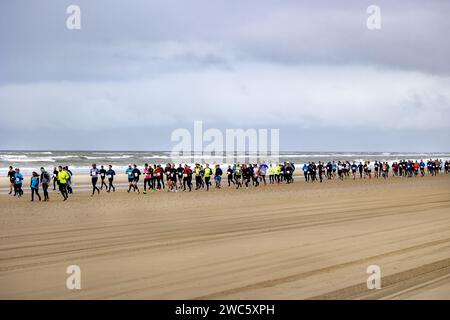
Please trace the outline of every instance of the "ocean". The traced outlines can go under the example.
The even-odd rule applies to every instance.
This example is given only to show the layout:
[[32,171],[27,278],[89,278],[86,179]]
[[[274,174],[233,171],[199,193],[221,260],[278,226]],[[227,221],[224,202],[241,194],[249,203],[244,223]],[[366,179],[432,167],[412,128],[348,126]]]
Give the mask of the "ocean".
[[[59,165],[67,165],[72,170],[74,174],[86,174],[93,163],[106,166],[111,164],[116,171],[124,170],[130,164],[136,164],[141,168],[145,163],[166,165],[164,164],[172,162],[171,153],[167,151],[97,151],[0,151],[0,175],[5,176],[9,166],[18,167],[26,175],[43,167],[50,170]],[[425,159],[435,159],[450,160],[450,152],[436,153],[417,153],[383,152],[300,152],[287,151],[279,153],[279,158],[272,162],[278,161],[283,162],[288,161],[298,165],[311,161],[335,161],[344,160],[353,161],[376,160],[392,162],[397,160],[404,159],[416,160]],[[224,161],[223,155],[208,158],[208,163],[219,163],[224,166],[228,165]],[[191,157],[181,157],[181,159],[176,159],[175,163],[184,162],[191,163]],[[270,162],[274,159],[270,157],[260,157],[260,161]]]

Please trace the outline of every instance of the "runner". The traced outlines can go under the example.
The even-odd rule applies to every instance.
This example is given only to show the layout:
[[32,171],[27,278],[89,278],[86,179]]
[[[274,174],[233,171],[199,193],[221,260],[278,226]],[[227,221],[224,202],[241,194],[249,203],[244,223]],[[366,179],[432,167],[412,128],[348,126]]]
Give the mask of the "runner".
[[369,163],[371,162],[369,160],[367,163],[367,174],[370,180],[372,177],[372,173],[374,166],[373,168],[373,164]]
[[181,190],[183,188],[183,184],[184,168],[182,166],[181,162],[176,170],[176,172],[179,184],[178,188]]
[[332,163],[332,173],[334,178],[336,177],[337,165],[334,160]]
[[397,162],[393,162],[392,164],[392,168],[394,175],[394,176],[398,176],[398,169],[399,171],[398,167],[398,163]]
[[20,169],[16,168],[15,171],[15,180],[14,189],[14,193],[15,197],[17,195],[19,199],[23,194],[22,185],[24,177],[23,176],[20,172]]
[[425,166],[426,166],[423,160],[421,159],[419,164],[421,176],[424,177],[425,173]]
[[112,165],[109,165],[109,169],[106,172],[106,174],[108,178],[109,186],[108,185],[107,190],[108,194],[112,188],[114,193],[115,191],[115,186],[113,185],[114,177],[116,174],[114,170],[112,169]]
[[99,195],[100,192],[100,190],[96,185],[98,180],[99,172],[100,172],[98,168],[97,169],[96,164],[92,164],[92,168],[90,169],[90,173],[92,185],[93,189],[91,197],[94,196],[96,190],[97,191]]
[[252,185],[256,187],[260,186],[259,185],[259,174],[260,176],[259,169],[259,168],[255,163],[252,168]]
[[41,170],[40,181],[41,186],[42,186],[44,198],[44,201],[49,201],[48,189],[51,178],[49,173],[42,167],[39,169]]
[[15,180],[15,175],[16,173],[12,166],[9,166],[9,170],[7,175],[9,179],[10,183],[10,188],[9,195],[11,195],[13,190],[14,190]]
[[129,187],[127,191],[128,193],[131,191],[132,187],[135,192],[134,182],[134,178],[132,165],[130,164],[129,163],[128,167],[125,172],[126,173],[129,185]]
[[66,187],[68,194],[72,194],[73,193],[72,182],[72,178],[73,174],[71,170],[70,171],[68,166],[65,166],[63,169],[68,173],[69,177],[69,179],[67,181]]
[[350,177],[349,173],[351,168],[351,165],[349,161],[345,161],[343,164],[343,171],[346,178],[349,178]]
[[223,173],[221,168],[219,164],[216,164],[215,168],[214,177],[215,183],[215,187],[219,189],[221,188],[221,177]]
[[253,175],[253,167],[249,164],[248,166],[244,164],[243,167],[243,177],[246,188],[247,190]]
[[338,177],[341,181],[342,180],[344,179],[343,172],[343,166],[341,162],[339,161],[338,160],[337,169]]
[[233,177],[233,168],[232,170],[231,165],[229,165],[227,171],[227,175],[228,187],[230,187],[232,182],[233,185],[235,185],[235,183]]
[[417,176],[419,174],[420,166],[418,162],[416,160],[413,164],[414,176]]
[[177,174],[178,172],[176,167],[175,169],[175,164],[172,164],[168,172],[168,183],[169,187],[168,191],[177,192]]
[[154,171],[154,174],[156,182],[156,186],[157,190],[160,190],[166,186],[164,186],[163,175],[163,169],[160,167],[162,166],[158,164]]
[[105,181],[106,176],[106,172],[108,171],[105,170],[103,165],[101,165],[100,172],[99,170],[101,181],[101,185],[100,190],[104,189],[103,188],[103,184],[105,187],[105,189],[108,189],[108,187]]
[[198,163],[195,165],[194,172],[196,186],[195,190],[197,190],[201,188],[202,186],[202,182],[201,171],[202,171],[200,166]]
[[410,178],[413,176],[413,164],[409,159],[406,163],[406,167],[407,177]]
[[279,185],[281,181],[281,165],[279,164],[278,163],[275,169],[275,179],[277,184]]
[[285,169],[286,170],[285,174],[286,176],[286,180],[287,184],[289,184],[293,182],[293,175],[294,169],[290,162],[287,162]]
[[242,187],[242,168],[239,163],[237,165],[234,171],[234,179],[236,183],[236,189],[240,189],[238,188]]
[[389,165],[387,162],[383,162],[381,168],[382,166],[382,175],[384,179],[387,179],[388,178],[390,166]]
[[157,167],[156,163],[155,165],[154,163],[153,167],[149,167],[151,168],[151,179],[152,191],[150,192],[154,192],[156,188],[156,182],[155,171]]
[[143,194],[146,194],[147,192],[147,184],[150,191],[151,189],[152,191],[151,180],[151,167],[149,167],[148,163],[145,163],[143,171],[144,173],[144,189]]
[[377,178],[379,177],[378,172],[379,174],[379,169],[378,171],[379,166],[377,161],[375,161],[374,164],[374,177]]
[[309,180],[309,167],[310,163],[304,163],[303,167],[303,171],[305,182],[308,182]]
[[259,173],[261,181],[265,184],[264,185],[268,184],[266,182],[266,177],[265,179],[268,170],[269,168],[265,162],[264,162],[258,167],[260,168],[260,172]]
[[314,162],[311,162],[308,166],[308,173],[310,177],[311,182],[315,182],[317,180],[316,176],[317,168]]
[[272,163],[270,163],[269,168],[269,184],[274,184],[275,182],[274,175],[275,177],[275,168]]
[[183,190],[186,191],[186,184],[188,185],[189,191],[190,192],[191,192],[192,186],[192,171],[188,165],[186,164],[184,168],[183,179]]
[[169,163],[167,163],[165,168],[164,169],[164,173],[166,177],[166,182],[169,187],[169,191],[171,187],[171,180],[170,176],[171,166]]
[[204,174],[206,189],[206,191],[209,191],[209,186],[211,185],[210,178],[211,180],[212,171],[210,167],[209,169],[209,164],[206,164],[206,166],[204,170]]
[[322,163],[321,162],[320,160],[318,163],[317,169],[318,167],[319,180],[321,184],[323,181],[323,168],[324,168]]
[[65,170],[64,171],[62,166],[59,166],[58,169],[58,174],[57,176],[58,184],[60,192],[64,199],[63,201],[66,201],[68,197],[68,194],[66,186],[67,184],[67,180],[69,179],[69,175]]
[[[56,186],[58,183],[58,181],[57,177],[59,172],[57,168],[55,167],[54,166],[53,175],[53,190],[54,192],[56,190]],[[59,185],[58,185],[58,189],[59,189]]]
[[327,179],[330,180],[332,179],[332,166],[331,162],[328,162],[326,166],[327,175]]
[[280,170],[281,168],[280,175],[280,182],[284,181],[285,179],[285,165],[286,163],[282,164],[280,164]]
[[140,191],[138,187],[138,184],[141,173],[142,172],[138,169],[136,163],[135,165],[134,163],[132,172],[133,180],[132,184],[133,184],[134,191],[140,193]]
[[354,160],[351,166],[351,168],[353,179],[354,181],[356,178],[356,174],[358,167],[358,166],[355,162]]
[[40,202],[41,201],[41,197],[39,193],[39,177],[38,173],[33,171],[32,174],[30,182],[31,196],[31,201],[34,201],[34,195],[35,193],[38,198]]

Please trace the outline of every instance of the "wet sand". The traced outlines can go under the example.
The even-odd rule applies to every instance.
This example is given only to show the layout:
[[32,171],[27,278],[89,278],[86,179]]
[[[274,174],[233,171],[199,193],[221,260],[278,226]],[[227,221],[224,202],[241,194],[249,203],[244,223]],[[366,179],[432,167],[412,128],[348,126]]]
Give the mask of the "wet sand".
[[[89,192],[78,192],[65,202],[52,191],[49,203],[30,202],[29,192],[22,199],[0,194],[0,298],[9,299],[236,299],[450,299],[450,174],[436,177],[405,179],[328,181],[322,184],[306,184],[298,178],[293,185],[270,186],[246,190],[228,189],[178,193],[158,192],[146,195],[128,194],[123,189],[111,194],[103,193],[92,198]],[[81,290],[67,290],[66,285],[66,267],[77,264],[81,269]],[[367,290],[368,265],[378,265],[381,269],[381,290]]]

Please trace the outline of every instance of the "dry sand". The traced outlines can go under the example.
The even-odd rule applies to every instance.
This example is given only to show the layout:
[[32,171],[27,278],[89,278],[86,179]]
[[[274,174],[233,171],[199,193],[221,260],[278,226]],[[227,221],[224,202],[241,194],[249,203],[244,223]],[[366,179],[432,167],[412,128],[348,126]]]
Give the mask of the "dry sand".
[[[408,179],[400,178],[372,181],[334,181],[311,185],[299,180],[294,184],[235,191],[227,188],[210,192],[174,193],[160,192],[146,195],[128,194],[124,190],[91,198],[88,192],[78,192],[65,203],[52,191],[50,203],[29,202],[29,194],[20,200],[6,195],[0,195],[0,299],[30,298],[47,299],[226,299],[338,299],[450,299],[450,175],[442,174],[435,178],[431,177]],[[70,265],[80,265],[82,290],[66,290],[66,268]],[[366,268],[373,264],[380,266],[382,275],[382,290],[368,290]]]

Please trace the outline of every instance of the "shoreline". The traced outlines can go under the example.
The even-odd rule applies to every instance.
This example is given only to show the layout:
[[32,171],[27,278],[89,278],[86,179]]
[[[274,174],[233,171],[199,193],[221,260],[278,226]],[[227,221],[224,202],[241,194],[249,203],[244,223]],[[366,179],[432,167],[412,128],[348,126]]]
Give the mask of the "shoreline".
[[[303,172],[298,169],[293,174],[294,184],[316,185],[325,185],[331,183],[344,183],[347,181],[351,181],[355,182],[360,181],[375,182],[379,180],[384,181],[406,180],[412,183],[416,180],[425,179],[430,179],[432,180],[444,175],[450,179],[450,174],[443,171],[439,172],[436,176],[432,176],[428,173],[423,177],[419,175],[410,177],[394,176],[392,172],[389,173],[389,177],[385,179],[381,177],[363,178],[356,177],[355,180],[351,175],[341,180],[336,176],[329,181],[325,176],[322,183],[318,181],[312,182],[305,182]],[[74,182],[72,186],[75,192],[92,192],[91,177],[87,174],[78,174],[73,177]],[[116,191],[126,191],[129,185],[126,173],[116,175],[114,181],[114,186],[116,186]],[[10,182],[8,178],[4,177],[0,177],[0,195],[8,195]],[[24,181],[22,189],[25,191],[24,196],[25,198],[31,194],[29,183],[31,176],[24,176]],[[269,179],[267,174],[266,176],[267,185],[264,185],[261,181],[259,187],[250,186],[249,189],[252,190],[269,187],[277,187],[276,184],[269,184]],[[222,177],[222,187],[219,192],[223,189],[228,189],[228,187],[225,173]],[[54,192],[53,188],[53,180],[49,186],[49,193],[55,193],[59,194],[58,186]],[[142,194],[143,188],[143,178],[141,177],[138,184]],[[192,193],[205,191],[204,189],[194,190],[195,185],[195,181],[192,181],[193,185]],[[210,190],[215,190],[213,178],[212,180]],[[97,183],[97,187],[101,187],[101,179],[99,178]],[[280,186],[287,185],[285,181],[280,183]],[[42,197],[42,186],[38,189]],[[177,190],[182,193],[188,193],[188,191]],[[160,191],[167,191],[167,184],[165,189],[161,189]],[[235,186],[231,185],[231,189],[235,189]],[[166,179],[164,176],[164,182],[166,185]],[[107,178],[105,181],[108,184]],[[246,189],[244,187],[240,189]]]
[[322,151],[313,152],[283,151],[274,157],[261,155],[252,160],[246,159],[238,155],[238,159],[232,159],[221,156],[204,156],[204,160],[193,161],[190,156],[183,156],[173,159],[168,151],[52,151],[4,151],[0,151],[0,176],[5,176],[10,165],[21,168],[22,173],[29,174],[42,166],[49,170],[58,165],[69,166],[74,174],[84,174],[88,173],[92,163],[105,166],[112,164],[115,171],[124,171],[129,164],[137,164],[141,169],[144,163],[165,165],[167,162],[176,164],[181,163],[195,164],[192,162],[206,162],[212,165],[219,163],[223,169],[237,162],[244,163],[249,162],[282,163],[288,161],[294,163],[297,167],[306,162],[349,161],[386,161],[390,163],[402,160],[419,160],[439,159],[443,162],[450,160],[450,152],[427,152],[423,153],[405,152],[333,152]]

